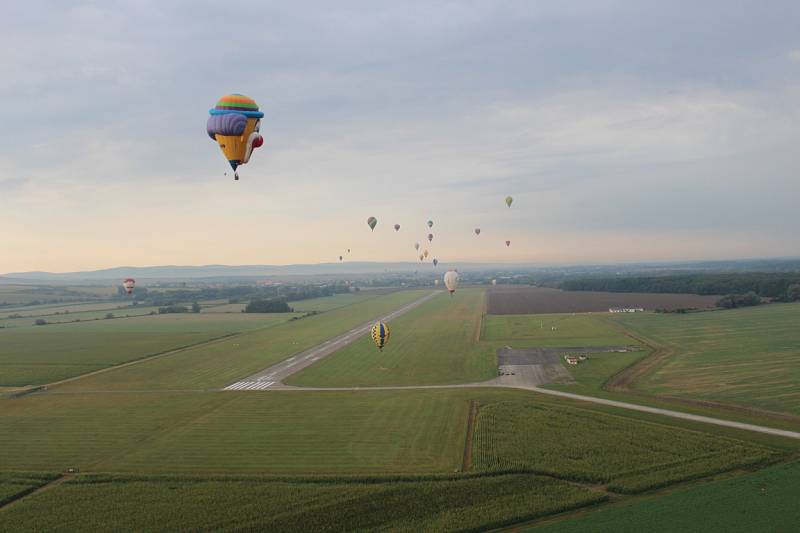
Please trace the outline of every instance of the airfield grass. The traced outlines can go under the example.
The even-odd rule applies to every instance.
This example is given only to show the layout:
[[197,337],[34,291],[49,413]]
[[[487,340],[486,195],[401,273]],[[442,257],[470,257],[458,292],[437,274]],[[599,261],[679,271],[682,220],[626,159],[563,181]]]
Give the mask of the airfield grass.
[[[300,352],[425,295],[429,291],[401,291],[366,300],[360,303],[312,316],[245,333],[234,338],[197,347],[161,358],[144,361],[138,364],[113,370],[62,385],[64,390],[147,390],[220,388]],[[220,314],[206,315],[201,313],[195,316],[201,321],[213,316],[217,321],[229,316],[248,316],[247,314],[231,315]]]
[[308,312],[312,311],[323,312],[347,306],[367,299],[376,297],[378,295],[370,295],[357,293],[343,293],[322,297],[291,302],[288,304],[297,312]]
[[612,491],[623,493],[633,493],[722,472],[738,467],[762,465],[777,460],[781,454],[772,449],[732,439],[591,411],[518,401],[507,401],[481,406],[477,416],[472,464],[479,470],[527,469],[538,473],[578,482],[607,484]]
[[797,490],[800,477],[800,462],[771,466],[755,473],[719,480],[709,483],[678,490],[656,498],[636,499],[601,508],[574,518],[569,518],[530,529],[542,533],[637,533],[643,531],[697,531],[725,533],[762,531],[785,532],[800,530],[800,515],[797,511]]
[[0,529],[7,531],[76,530],[91,531],[105,530],[150,531],[156,530],[367,531],[381,530],[404,531],[482,530],[575,508],[602,500],[603,495],[556,480],[537,476],[512,474],[503,476],[420,480],[334,480],[323,482],[259,479],[206,480],[200,479],[127,478],[120,476],[84,476],[27,499],[0,515]]
[[637,344],[634,340],[608,325],[601,316],[586,313],[576,314],[501,315],[488,315],[484,318],[483,325],[482,339],[487,341],[506,342],[517,348],[540,346],[544,347],[553,346],[570,347],[624,345]]
[[484,294],[483,289],[461,289],[451,297],[444,292],[421,306],[396,319],[389,325],[391,334],[389,342],[382,352],[378,352],[371,338],[366,336],[289,378],[286,384],[318,387],[345,386],[419,385],[459,383],[484,381],[496,375],[495,351],[491,346],[478,343]]
[[710,400],[800,415],[800,304],[770,304],[758,307],[710,312],[670,315],[644,313],[615,318],[626,328],[656,343],[670,348],[674,352],[663,364],[637,383],[638,387],[647,392],[704,400]]
[[123,319],[118,319],[0,330],[0,386],[22,386],[48,383],[182,347],[204,342],[227,334],[250,330],[286,321],[291,315],[280,314],[227,316],[223,315],[172,314]]

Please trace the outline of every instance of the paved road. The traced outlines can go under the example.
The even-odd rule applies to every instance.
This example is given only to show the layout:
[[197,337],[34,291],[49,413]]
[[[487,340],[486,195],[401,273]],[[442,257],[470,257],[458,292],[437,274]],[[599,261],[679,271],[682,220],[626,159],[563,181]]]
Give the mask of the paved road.
[[[325,357],[347,346],[365,334],[369,332],[376,320],[366,323],[310,349],[295,355],[248,377],[229,385],[222,390],[228,391],[282,389],[290,388],[282,383],[286,378]],[[426,302],[444,291],[434,291],[380,318],[381,321],[388,322],[400,316]]]

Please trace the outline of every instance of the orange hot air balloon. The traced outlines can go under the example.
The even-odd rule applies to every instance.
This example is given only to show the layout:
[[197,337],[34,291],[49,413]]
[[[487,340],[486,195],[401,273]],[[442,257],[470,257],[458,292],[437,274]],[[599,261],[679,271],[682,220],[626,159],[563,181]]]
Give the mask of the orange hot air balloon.
[[218,143],[220,148],[234,172],[234,179],[238,180],[238,167],[249,162],[253,149],[262,146],[264,141],[259,132],[261,119],[264,116],[253,99],[240,94],[230,94],[219,99],[214,108],[209,111],[210,116],[207,122],[207,134]]

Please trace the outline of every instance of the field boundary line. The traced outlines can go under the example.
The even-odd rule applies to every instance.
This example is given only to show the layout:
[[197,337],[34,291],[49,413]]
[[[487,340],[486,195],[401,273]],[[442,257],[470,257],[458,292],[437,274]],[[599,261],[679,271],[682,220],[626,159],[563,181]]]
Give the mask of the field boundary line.
[[110,371],[126,367],[131,366],[191,349],[219,342],[251,332],[252,331],[244,332],[229,333],[224,335],[196,343],[182,346],[158,353],[149,355],[119,364],[110,366],[87,373],[42,385],[38,385],[37,388],[44,388],[45,391],[50,387],[56,386],[71,382]]
[[60,476],[43,484],[22,491],[16,494],[2,504],[0,504],[0,513],[12,507],[29,496],[51,489],[60,484],[74,477],[72,474],[60,474]]

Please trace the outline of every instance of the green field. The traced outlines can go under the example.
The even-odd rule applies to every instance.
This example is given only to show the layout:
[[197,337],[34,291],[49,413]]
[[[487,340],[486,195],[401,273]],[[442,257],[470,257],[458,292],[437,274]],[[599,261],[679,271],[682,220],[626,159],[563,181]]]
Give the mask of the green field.
[[558,346],[562,347],[605,346],[638,344],[634,340],[608,325],[602,316],[584,313],[580,314],[530,315],[488,315],[484,318],[482,337],[485,341],[506,342],[517,348],[537,346]]
[[757,531],[788,532],[800,530],[800,515],[797,511],[798,483],[800,476],[800,462],[770,467],[759,472],[716,481],[711,483],[680,490],[655,498],[639,499],[601,508],[596,511],[531,529],[538,533],[636,533],[644,531],[695,531],[729,533],[748,533]]
[[5,531],[80,530],[170,531],[203,530],[315,531],[412,531],[475,530],[517,522],[593,503],[601,499],[601,495],[560,481],[531,475],[506,475],[463,479],[403,480],[332,480],[327,482],[257,479],[210,480],[186,478],[133,478],[121,476],[87,476],[63,483],[54,489],[35,496],[0,514],[0,529]]
[[0,508],[7,503],[23,496],[58,477],[54,474],[23,472],[0,472]]
[[[117,369],[66,384],[61,389],[66,390],[155,390],[220,388],[329,339],[425,295],[428,291],[403,291],[365,300],[357,304],[297,320],[287,322],[265,329],[248,332],[228,340],[191,349],[166,357],[149,360],[133,366]],[[200,321],[209,320],[244,319],[257,320],[258,314],[204,314],[193,315]]]
[[670,348],[673,352],[665,363],[636,384],[646,392],[729,403],[800,415],[800,304],[771,304],[760,307],[679,315],[668,315],[645,313],[616,317],[621,325],[655,343]]
[[330,296],[322,297],[291,302],[288,304],[297,312],[308,312],[312,311],[323,312],[343,307],[372,298],[379,297],[376,295],[368,295],[357,292],[355,293],[343,293]]
[[116,287],[82,286],[73,287],[49,285],[0,285],[0,314],[7,308],[25,306],[37,302],[52,302],[57,303],[82,301],[100,298],[110,298],[116,294]]
[[46,383],[67,378],[186,346],[196,344],[233,333],[251,330],[286,321],[291,315],[284,314],[256,315],[218,315],[172,314],[123,319],[106,320],[8,329],[0,329],[0,386],[22,386]]
[[484,293],[483,289],[464,289],[450,297],[443,293],[419,307],[396,319],[389,324],[391,332],[390,343],[379,353],[371,338],[365,336],[334,354],[305,369],[287,380],[287,384],[318,387],[339,386],[424,385],[486,381],[496,375],[496,358],[493,346],[478,342]]
[[608,484],[610,490],[622,493],[633,493],[725,471],[735,467],[759,465],[775,460],[778,456],[775,451],[741,441],[589,411],[518,401],[507,401],[481,406],[476,422],[473,464],[478,470],[507,470],[524,469],[578,482]]

